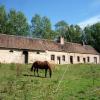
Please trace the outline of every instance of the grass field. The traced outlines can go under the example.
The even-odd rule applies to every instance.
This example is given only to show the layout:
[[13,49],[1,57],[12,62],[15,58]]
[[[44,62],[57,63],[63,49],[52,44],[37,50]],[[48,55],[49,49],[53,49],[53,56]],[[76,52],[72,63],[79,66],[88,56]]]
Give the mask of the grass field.
[[[53,68],[53,73],[52,78],[49,78],[49,75],[47,78],[41,77],[34,77],[34,73],[29,71],[31,70],[30,69],[31,65],[22,65],[16,64],[18,65],[12,64],[0,64],[0,100],[100,100],[100,65],[91,65],[87,64],[87,65],[82,64],[72,65],[57,65],[54,70]],[[44,71],[42,70],[43,71],[39,71],[40,75],[40,76],[44,76]]]

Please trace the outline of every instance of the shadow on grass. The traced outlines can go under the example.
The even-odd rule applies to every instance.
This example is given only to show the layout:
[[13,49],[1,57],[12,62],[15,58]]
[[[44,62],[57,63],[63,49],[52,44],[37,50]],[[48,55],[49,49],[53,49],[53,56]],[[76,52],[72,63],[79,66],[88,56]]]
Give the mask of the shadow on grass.
[[42,78],[46,78],[48,77],[38,76],[26,74],[23,74],[23,76],[25,76],[29,77],[27,76],[32,77],[38,77]]

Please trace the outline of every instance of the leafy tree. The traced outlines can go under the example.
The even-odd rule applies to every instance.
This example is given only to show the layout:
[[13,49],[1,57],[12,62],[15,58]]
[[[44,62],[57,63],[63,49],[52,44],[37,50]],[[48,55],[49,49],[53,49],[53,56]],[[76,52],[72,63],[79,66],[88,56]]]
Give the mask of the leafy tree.
[[5,7],[4,6],[0,6],[0,33],[6,33],[6,29],[7,19],[7,14],[5,10]]
[[41,29],[41,19],[40,15],[36,14],[36,15],[32,17],[31,23],[32,23],[31,29],[33,37],[41,37],[42,32]]
[[[42,38],[49,39],[51,38],[51,23],[49,19],[45,16],[45,17],[42,18],[41,23],[42,27],[41,25],[42,33]],[[53,35],[53,34],[52,33],[52,35]]]
[[31,29],[33,36],[33,37],[37,37],[47,39],[53,39],[55,36],[56,32],[54,32],[51,28],[51,22],[50,21],[46,16],[42,17],[40,15],[36,14],[36,15],[32,17],[31,23],[32,23]]
[[63,21],[60,21],[55,24],[55,28],[59,35],[64,36],[65,36],[66,32],[68,29],[68,25],[65,21],[61,20]]
[[80,27],[81,26],[76,25],[74,26],[75,28],[75,42],[79,42],[77,43],[81,42],[81,38],[82,30]]
[[58,36],[62,36],[65,37],[65,38],[68,42],[70,39],[69,31],[69,27],[67,23],[66,22],[62,20],[62,21],[57,22],[55,25],[55,29],[58,34]]
[[69,31],[71,42],[80,42],[80,37],[82,32],[81,28],[77,25],[70,25],[69,30]]
[[94,47],[100,52],[100,23],[99,22],[95,24],[90,26],[85,27],[84,29],[86,36],[87,43],[93,46]]
[[8,14],[8,20],[7,27],[7,31],[9,34],[18,35],[27,36],[29,31],[29,26],[27,20],[25,16],[22,12],[18,11],[20,12],[16,12],[16,10],[10,10],[10,12]]

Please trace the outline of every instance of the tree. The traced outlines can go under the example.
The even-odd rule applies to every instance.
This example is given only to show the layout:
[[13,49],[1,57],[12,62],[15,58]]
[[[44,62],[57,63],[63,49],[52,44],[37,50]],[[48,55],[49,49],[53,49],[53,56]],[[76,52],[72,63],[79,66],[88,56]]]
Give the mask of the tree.
[[0,33],[6,33],[6,29],[7,19],[7,14],[5,10],[5,7],[4,6],[0,6]]
[[8,18],[7,27],[7,31],[9,34],[18,35],[27,36],[29,31],[29,26],[26,18],[24,14],[21,12],[20,11],[16,12],[16,10],[12,10],[14,9],[10,10],[10,12],[8,14]]
[[51,22],[50,21],[46,16],[42,17],[40,15],[36,14],[36,15],[32,17],[31,23],[32,23],[31,29],[33,36],[33,37],[37,37],[47,39],[53,39],[55,36],[56,32],[54,32],[51,28]]
[[42,32],[41,29],[41,19],[40,15],[36,14],[36,15],[32,17],[31,23],[32,23],[31,29],[33,37],[41,37]]
[[63,36],[68,42],[70,40],[69,29],[69,28],[68,24],[64,21],[63,20],[58,22],[55,24],[55,29],[58,34],[58,36]]
[[100,23],[99,22],[95,24],[90,26],[85,27],[84,29],[86,36],[87,43],[91,45],[95,48],[96,48],[96,51],[97,49],[100,53]]
[[[42,38],[49,39],[51,39],[51,31],[52,33],[51,29],[51,23],[49,19],[45,16],[45,17],[42,18],[41,23],[42,27],[41,25],[42,33]],[[52,34],[52,35],[53,35],[54,34]]]
[[75,42],[81,43],[79,42],[81,42],[81,38],[82,30],[80,27],[81,26],[76,25],[74,26],[75,28]]
[[82,32],[81,28],[77,25],[70,25],[69,30],[69,31],[71,42],[80,42],[81,32]]

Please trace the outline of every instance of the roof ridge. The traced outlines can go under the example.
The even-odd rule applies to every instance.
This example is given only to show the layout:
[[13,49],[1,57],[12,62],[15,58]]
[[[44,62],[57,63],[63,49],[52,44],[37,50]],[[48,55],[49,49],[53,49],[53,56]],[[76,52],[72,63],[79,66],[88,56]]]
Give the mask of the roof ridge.
[[45,40],[53,42],[55,42],[55,41],[47,39],[37,38],[29,37],[21,36],[17,35],[5,34],[0,33],[0,35],[2,35],[14,37],[23,38],[27,39],[31,39],[35,40],[33,39],[40,40]]

